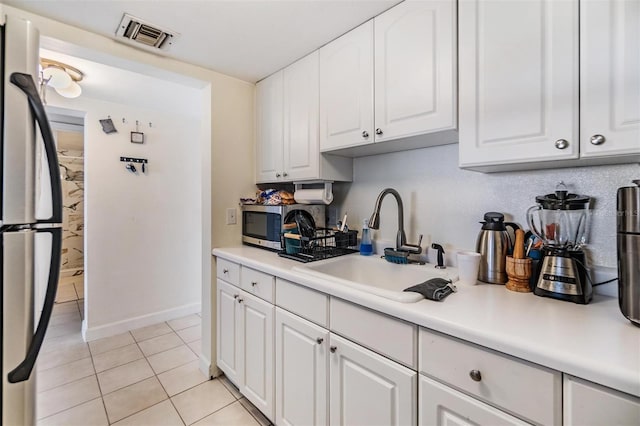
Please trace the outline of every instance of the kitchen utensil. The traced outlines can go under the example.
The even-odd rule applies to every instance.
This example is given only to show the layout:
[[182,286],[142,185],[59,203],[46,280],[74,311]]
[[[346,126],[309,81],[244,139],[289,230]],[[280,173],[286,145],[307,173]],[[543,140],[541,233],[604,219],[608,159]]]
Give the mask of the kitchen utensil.
[[538,278],[534,291],[536,295],[545,296],[581,304],[588,304],[592,297],[592,288],[586,264],[586,258],[582,248],[585,244],[588,231],[590,218],[589,209],[590,197],[576,194],[569,193],[564,183],[560,182],[553,193],[535,197],[537,204],[527,209],[527,219],[532,232],[543,241],[542,247],[543,259],[538,267],[537,274]]
[[481,257],[479,253],[467,251],[461,251],[457,253],[457,263],[459,278],[459,283],[463,285],[475,285],[477,284],[479,268]]
[[633,180],[634,186],[619,188],[617,192],[617,241],[618,273],[619,305],[622,314],[635,325],[640,327],[640,180]]
[[525,257],[525,252],[524,239],[525,233],[521,228],[516,231],[516,236],[514,245],[513,256],[507,256],[506,261],[506,269],[508,277],[509,278],[506,284],[506,288],[509,290],[519,292],[531,292],[529,281],[532,270],[532,260]]
[[504,215],[497,212],[487,212],[484,216],[483,226],[478,236],[476,244],[476,250],[481,256],[479,268],[478,279],[484,282],[498,284],[505,284],[508,279],[506,272],[506,257],[513,247],[512,240],[506,228],[510,228],[514,231],[520,227],[517,224],[509,222],[504,222]]
[[296,209],[291,211],[286,215],[285,219],[285,223],[290,223],[295,222],[298,228],[299,234],[307,238],[313,238],[315,235],[316,225],[314,220],[310,213],[304,210]]

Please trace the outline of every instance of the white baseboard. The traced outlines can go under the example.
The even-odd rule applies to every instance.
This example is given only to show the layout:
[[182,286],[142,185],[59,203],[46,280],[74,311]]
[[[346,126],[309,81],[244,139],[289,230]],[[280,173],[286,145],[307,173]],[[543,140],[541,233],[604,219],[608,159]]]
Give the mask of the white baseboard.
[[82,336],[86,342],[123,333],[130,330],[134,330],[139,328],[182,317],[188,315],[201,312],[201,303],[193,303],[195,304],[184,305],[179,307],[153,313],[126,319],[104,325],[88,328],[86,319],[82,322]]
[[212,366],[211,361],[206,357],[202,354],[200,354],[199,357],[199,370],[209,378],[216,377],[216,376],[212,370],[211,371]]

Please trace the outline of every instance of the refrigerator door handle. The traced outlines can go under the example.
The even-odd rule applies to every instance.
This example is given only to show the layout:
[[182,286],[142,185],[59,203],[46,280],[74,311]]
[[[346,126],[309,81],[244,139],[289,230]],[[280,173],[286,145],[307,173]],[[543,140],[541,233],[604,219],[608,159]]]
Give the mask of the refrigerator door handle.
[[29,74],[15,72],[10,75],[10,81],[22,91],[26,94],[32,114],[38,124],[42,135],[48,164],[52,195],[52,216],[48,219],[38,220],[37,223],[62,223],[62,195],[61,178],[53,133],[46,115],[46,111],[38,93],[33,77]]
[[10,383],[16,383],[24,381],[28,379],[35,365],[36,360],[44,340],[45,334],[49,324],[55,301],[61,265],[62,239],[62,228],[52,228],[36,229],[35,232],[44,232],[51,233],[52,237],[52,252],[50,261],[48,281],[43,309],[34,335],[24,360],[13,370],[9,372],[7,378]]

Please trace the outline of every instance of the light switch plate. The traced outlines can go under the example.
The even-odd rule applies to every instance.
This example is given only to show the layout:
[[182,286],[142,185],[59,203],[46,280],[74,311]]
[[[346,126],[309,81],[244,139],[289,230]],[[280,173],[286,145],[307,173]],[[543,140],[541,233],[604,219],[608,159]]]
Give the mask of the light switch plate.
[[237,212],[236,208],[228,208],[226,211],[226,224],[229,225],[233,225],[237,224]]

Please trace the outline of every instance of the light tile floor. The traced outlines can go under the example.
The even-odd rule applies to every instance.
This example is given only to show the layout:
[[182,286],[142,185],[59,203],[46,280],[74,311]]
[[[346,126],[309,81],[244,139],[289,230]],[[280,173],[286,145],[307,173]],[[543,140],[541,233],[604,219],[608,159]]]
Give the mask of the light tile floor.
[[55,304],[50,329],[43,345],[37,368],[37,409],[38,425],[92,426],[111,425],[229,425],[265,426],[271,423],[235,389],[225,377],[209,380],[199,369],[199,361],[201,318],[196,314],[135,330],[107,338],[85,343],[80,334],[83,302],[82,298]]

